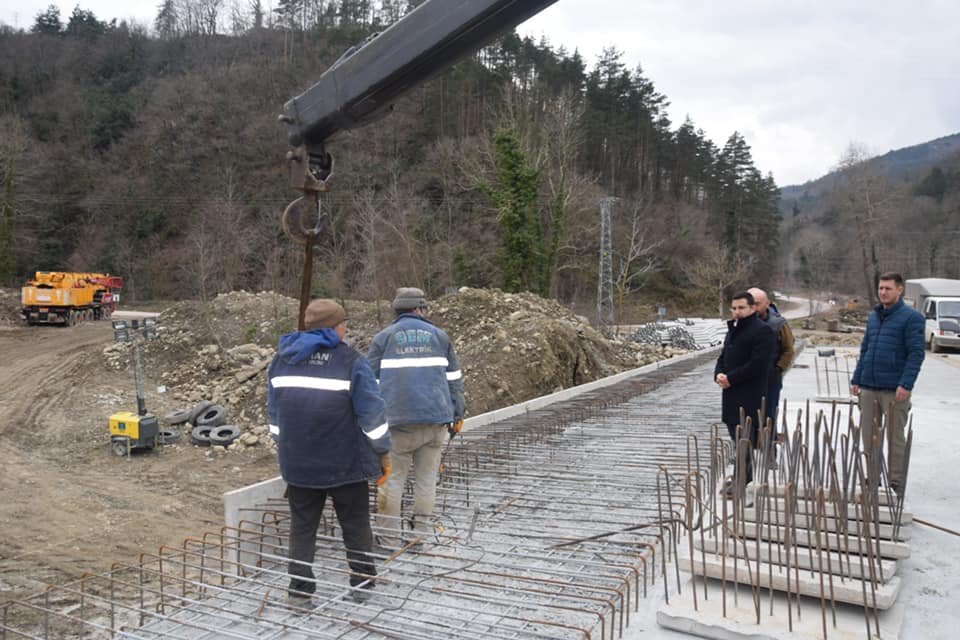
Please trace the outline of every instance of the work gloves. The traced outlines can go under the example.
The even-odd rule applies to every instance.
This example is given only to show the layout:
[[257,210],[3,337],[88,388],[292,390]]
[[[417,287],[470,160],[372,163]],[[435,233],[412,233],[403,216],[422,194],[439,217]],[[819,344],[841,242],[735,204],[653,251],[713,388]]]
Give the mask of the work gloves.
[[464,420],[461,418],[453,422],[447,424],[447,429],[450,436],[452,438],[461,431],[463,426]]
[[392,470],[392,462],[390,452],[380,455],[380,464],[382,473],[381,477],[377,481],[377,485],[380,486],[384,485],[391,474]]

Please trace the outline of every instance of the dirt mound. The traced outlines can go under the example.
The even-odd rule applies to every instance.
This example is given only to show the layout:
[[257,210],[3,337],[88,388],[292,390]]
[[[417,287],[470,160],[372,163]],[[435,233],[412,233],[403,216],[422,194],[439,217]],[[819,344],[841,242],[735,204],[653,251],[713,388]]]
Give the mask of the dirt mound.
[[655,347],[609,341],[591,327],[587,320],[552,300],[547,300],[529,293],[509,294],[494,290],[463,288],[458,293],[440,298],[430,309],[430,318],[447,332],[454,341],[464,374],[469,410],[473,415],[590,381],[667,356],[665,351]]

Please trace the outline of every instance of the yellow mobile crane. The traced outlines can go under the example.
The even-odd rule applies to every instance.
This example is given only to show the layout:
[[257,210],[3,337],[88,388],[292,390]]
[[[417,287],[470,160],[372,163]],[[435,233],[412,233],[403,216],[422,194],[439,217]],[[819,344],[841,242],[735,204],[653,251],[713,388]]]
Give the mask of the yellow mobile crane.
[[124,283],[121,277],[107,274],[51,271],[39,271],[21,290],[21,317],[28,324],[59,324],[70,326],[88,320],[108,319],[114,311],[118,293]]

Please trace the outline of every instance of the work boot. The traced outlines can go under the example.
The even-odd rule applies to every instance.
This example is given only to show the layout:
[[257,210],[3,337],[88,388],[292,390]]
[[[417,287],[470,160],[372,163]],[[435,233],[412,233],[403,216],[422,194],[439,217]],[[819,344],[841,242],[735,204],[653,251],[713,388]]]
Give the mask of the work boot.
[[388,536],[377,534],[374,537],[375,544],[385,551],[391,553],[400,547],[400,539]]
[[[727,483],[721,494],[728,500],[733,500],[737,493],[736,487],[731,479]],[[744,507],[752,507],[754,503],[753,496],[753,492],[748,484],[744,491],[744,494],[741,498],[741,502]]]
[[286,605],[303,610],[312,610],[318,605],[309,594],[295,593],[288,593],[286,600]]
[[372,591],[375,586],[375,582],[371,579],[360,586],[351,586],[348,596],[353,602],[360,604],[367,602],[372,596]]
[[734,478],[731,476],[726,478],[719,492],[719,494],[724,496],[728,498],[732,498],[735,487]]

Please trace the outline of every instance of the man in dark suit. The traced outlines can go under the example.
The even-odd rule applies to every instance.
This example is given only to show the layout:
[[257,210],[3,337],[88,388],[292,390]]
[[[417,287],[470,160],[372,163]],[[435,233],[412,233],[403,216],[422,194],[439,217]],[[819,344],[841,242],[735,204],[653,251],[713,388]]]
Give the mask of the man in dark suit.
[[[762,418],[761,407],[768,385],[768,376],[776,349],[776,336],[772,329],[757,316],[755,300],[749,292],[739,292],[733,295],[731,306],[733,319],[728,322],[728,332],[715,368],[715,381],[722,389],[722,418],[735,445],[738,439],[738,424],[740,428],[739,437],[749,439],[752,448],[758,447],[758,434]],[[744,467],[735,471],[735,477],[741,476],[745,485],[753,480],[751,458],[748,453]],[[729,482],[724,490],[727,497],[733,497],[736,489],[733,482]],[[741,410],[745,419],[741,425]]]

